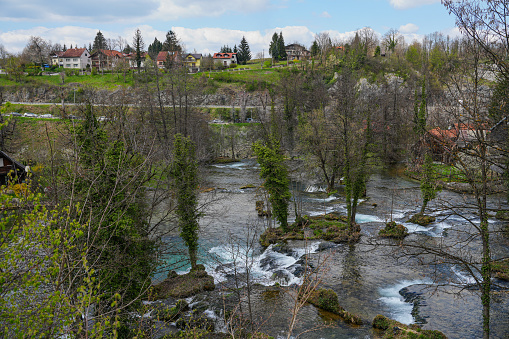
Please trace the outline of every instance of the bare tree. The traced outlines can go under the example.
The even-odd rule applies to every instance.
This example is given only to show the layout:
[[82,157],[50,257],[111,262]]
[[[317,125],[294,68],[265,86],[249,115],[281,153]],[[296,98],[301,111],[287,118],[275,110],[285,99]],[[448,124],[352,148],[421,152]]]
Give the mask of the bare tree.
[[42,38],[38,36],[31,36],[27,45],[24,49],[23,53],[28,60],[35,63],[39,63],[41,67],[41,70],[44,70],[44,64],[49,62],[49,57],[51,45],[47,41]]

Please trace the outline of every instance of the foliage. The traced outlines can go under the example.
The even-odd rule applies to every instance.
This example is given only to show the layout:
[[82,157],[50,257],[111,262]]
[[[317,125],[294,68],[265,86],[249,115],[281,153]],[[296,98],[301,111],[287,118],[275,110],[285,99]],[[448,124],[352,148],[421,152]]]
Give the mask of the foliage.
[[176,213],[181,231],[180,235],[187,246],[192,269],[196,269],[197,263],[198,239],[198,231],[199,227],[198,220],[200,216],[198,209],[198,189],[197,164],[194,144],[189,138],[184,137],[180,134],[176,134],[174,138],[173,150],[174,154],[174,159],[170,174],[174,181],[174,188],[177,201]]
[[163,48],[163,43],[158,40],[157,38],[158,37],[154,38],[154,42],[148,46],[148,53],[150,56],[152,60],[156,60],[158,54]]
[[268,145],[258,141],[253,145],[253,149],[256,155],[261,168],[260,175],[263,180],[265,178],[264,187],[269,194],[269,199],[272,209],[272,214],[279,223],[285,232],[288,230],[288,223],[287,219],[288,213],[288,207],[291,196],[289,189],[289,183],[288,172],[284,162],[284,158],[280,148],[279,142],[272,137]]
[[321,288],[314,291],[313,292],[308,300],[308,302],[314,305],[319,308],[338,315],[342,317],[344,321],[350,324],[357,325],[362,325],[362,319],[358,316],[350,313],[346,311],[340,306],[337,294],[331,289],[325,289]]
[[92,50],[95,51],[101,50],[103,49],[107,49],[107,42],[104,36],[100,30],[97,33],[93,43]]
[[133,37],[133,47],[135,51],[135,58],[137,68],[139,74],[141,65],[142,59],[142,55],[145,45],[141,32],[139,28],[137,28]]
[[426,131],[426,119],[427,115],[426,110],[426,83],[425,79],[422,80],[421,93],[419,97],[416,87],[414,99],[414,131],[418,136],[422,136]]
[[392,221],[387,223],[385,228],[384,228],[379,231],[379,235],[383,237],[402,239],[408,235],[408,231],[406,227],[395,222],[393,221]]
[[439,191],[439,187],[437,184],[437,176],[433,166],[433,162],[431,156],[426,153],[425,158],[423,165],[423,172],[420,186],[423,204],[422,205],[420,213],[422,214],[424,213],[428,203],[435,198],[438,191]]
[[141,187],[145,179],[145,172],[141,171],[143,159],[139,154],[130,153],[123,140],[109,140],[106,132],[96,120],[90,105],[85,110],[85,119],[73,129],[76,143],[77,163],[71,164],[73,171],[65,184],[75,195],[68,198],[81,202],[80,211],[87,215],[91,231],[94,236],[91,242],[90,255],[100,282],[100,290],[105,299],[95,307],[98,313],[110,311],[112,300],[117,292],[122,295],[122,303],[127,310],[136,308],[140,303],[140,296],[144,294],[150,285],[152,272],[157,264],[155,253],[157,249],[155,241],[149,239],[144,200],[144,191]]
[[244,66],[247,62],[247,61],[251,60],[251,54],[249,46],[244,36],[243,37],[240,43],[237,55],[238,63],[240,64],[244,64]]
[[176,51],[180,52],[182,51],[182,47],[176,33],[171,30],[169,31],[168,31],[166,35],[166,39],[163,44],[162,49],[162,51],[169,51],[173,52]]
[[[0,297],[0,332],[3,338],[33,338],[56,337],[87,332],[90,338],[100,338],[106,333],[112,333],[117,325],[109,315],[101,314],[96,317],[93,325],[87,322],[88,310],[101,300],[98,276],[88,259],[89,248],[86,240],[89,228],[87,224],[72,218],[72,208],[68,206],[59,206],[49,209],[42,204],[42,195],[34,193],[28,185],[22,193],[15,196],[6,193],[11,187],[2,187],[0,194],[2,209],[0,221]],[[113,305],[118,299],[119,295],[115,295]]]
[[272,40],[269,47],[269,53],[272,57],[273,59],[277,61],[286,60],[287,56],[285,49],[285,45],[283,36],[281,31],[279,35],[275,32],[272,37]]

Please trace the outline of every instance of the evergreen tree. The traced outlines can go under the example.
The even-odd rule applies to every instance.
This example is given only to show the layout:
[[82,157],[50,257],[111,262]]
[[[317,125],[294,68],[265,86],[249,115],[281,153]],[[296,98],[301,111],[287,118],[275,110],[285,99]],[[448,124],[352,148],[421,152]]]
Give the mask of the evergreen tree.
[[63,49],[61,50],[66,51],[67,49],[67,48],[64,42]]
[[163,47],[163,43],[158,40],[157,37],[154,40],[154,42],[148,46],[148,53],[150,56],[152,60],[155,60],[156,59],[159,52],[162,51]]
[[422,136],[426,131],[426,82],[423,78],[422,83],[420,99],[416,90],[415,94],[414,109],[414,131],[418,136]]
[[166,34],[166,39],[164,43],[163,44],[162,51],[176,51],[181,52],[182,50],[182,46],[181,48],[180,42],[176,34],[171,30]]
[[277,33],[275,32],[272,37],[272,40],[269,47],[269,53],[274,60],[279,60],[279,53],[280,55],[279,48],[279,42],[278,44],[279,37]]
[[221,46],[220,53],[233,53],[232,47],[231,49],[228,45],[224,45],[222,48]]
[[92,50],[92,45],[93,44],[89,43],[88,50],[90,53]]
[[427,153],[424,160],[422,178],[420,186],[422,197],[423,203],[421,207],[420,213],[422,214],[424,213],[428,203],[436,197],[437,192],[439,189],[437,186],[437,176],[433,167],[433,162],[431,156]]
[[245,38],[246,37],[243,37],[240,43],[240,44],[237,57],[239,64],[245,64],[248,62],[247,61],[251,60],[251,55],[250,48]]
[[179,226],[181,230],[180,236],[184,241],[187,246],[192,269],[196,269],[197,263],[199,218],[200,214],[198,210],[198,180],[197,173],[198,167],[196,159],[194,143],[188,138],[184,137],[180,134],[176,134],[174,138],[174,160],[170,174],[174,181],[175,194],[177,201],[176,212],[178,219]]
[[136,29],[135,34],[133,38],[133,47],[135,51],[135,59],[138,71],[138,74],[140,71],[142,58],[142,54],[144,46],[144,42],[141,33],[140,29]]
[[318,56],[320,52],[319,46],[317,41],[315,40],[312,45],[310,49],[311,55],[313,57]]
[[234,45],[233,52],[234,53],[238,53],[238,49],[236,45]]
[[278,40],[279,59],[280,60],[286,60],[287,58],[287,54],[285,48],[285,44],[282,32],[280,32]]
[[[99,32],[97,33],[93,43],[93,48],[91,48],[95,51],[103,49],[105,49],[107,45],[107,42],[101,31],[97,31]],[[72,44],[71,47],[72,49]]]

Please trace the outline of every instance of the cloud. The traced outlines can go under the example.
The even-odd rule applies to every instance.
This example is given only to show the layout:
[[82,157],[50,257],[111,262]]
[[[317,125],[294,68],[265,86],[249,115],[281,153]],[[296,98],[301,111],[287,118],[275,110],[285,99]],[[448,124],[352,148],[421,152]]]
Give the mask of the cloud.
[[408,24],[400,26],[399,28],[399,32],[403,34],[414,33],[418,31],[419,29],[420,28],[416,25],[412,23],[408,23]]
[[327,11],[323,11],[325,12],[322,12],[320,16],[324,18],[331,18],[331,16]]
[[440,0],[390,0],[389,2],[394,8],[403,10],[422,6],[440,2]]
[[75,22],[79,21],[86,22],[108,23],[131,22],[140,23],[150,19],[155,20],[168,21],[182,18],[218,16],[230,12],[250,13],[267,9],[269,5],[269,0],[232,1],[210,0],[151,0],[137,1],[111,0],[89,0],[85,2],[72,2],[61,0],[54,0],[50,4],[35,0],[12,1],[6,0],[0,0],[0,20],[7,21],[28,21]]

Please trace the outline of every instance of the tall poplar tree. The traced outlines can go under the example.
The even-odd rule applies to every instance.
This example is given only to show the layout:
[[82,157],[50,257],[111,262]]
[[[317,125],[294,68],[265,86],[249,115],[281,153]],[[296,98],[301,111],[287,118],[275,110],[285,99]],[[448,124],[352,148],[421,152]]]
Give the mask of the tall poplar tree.
[[181,135],[183,134],[176,134],[174,138],[174,159],[170,174],[174,181],[175,194],[177,201],[176,212],[178,219],[178,223],[181,230],[180,235],[187,247],[191,265],[191,269],[196,269],[197,265],[199,219],[200,213],[198,210],[198,178],[197,174],[198,168],[196,157],[194,143],[188,138]]

